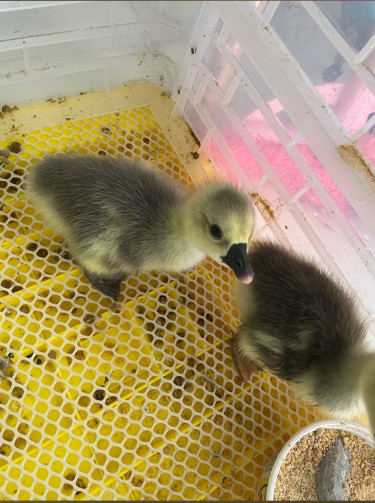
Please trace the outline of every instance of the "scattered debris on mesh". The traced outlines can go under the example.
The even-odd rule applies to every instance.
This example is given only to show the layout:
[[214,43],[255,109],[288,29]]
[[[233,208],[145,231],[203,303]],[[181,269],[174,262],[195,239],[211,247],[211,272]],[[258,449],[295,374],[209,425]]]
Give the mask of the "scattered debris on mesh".
[[8,145],[8,150],[13,153],[20,153],[22,149],[21,143],[16,141],[14,141]]
[[4,374],[4,373],[7,369],[13,365],[13,361],[14,355],[11,353],[10,353],[6,356],[0,356],[0,374]]

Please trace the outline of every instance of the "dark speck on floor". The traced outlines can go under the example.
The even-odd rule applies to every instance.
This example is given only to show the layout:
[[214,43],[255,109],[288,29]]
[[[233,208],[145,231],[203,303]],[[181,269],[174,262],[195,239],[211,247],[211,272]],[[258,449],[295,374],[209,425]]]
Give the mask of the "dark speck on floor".
[[94,392],[94,398],[99,401],[103,400],[105,397],[105,391],[100,389],[99,389]]
[[13,153],[17,153],[21,152],[22,148],[21,143],[15,141],[11,143],[7,147],[9,151]]
[[3,114],[7,114],[11,113],[16,110],[18,110],[18,108],[17,106],[11,107],[10,106],[5,104],[5,105],[2,106],[2,110],[1,110]]

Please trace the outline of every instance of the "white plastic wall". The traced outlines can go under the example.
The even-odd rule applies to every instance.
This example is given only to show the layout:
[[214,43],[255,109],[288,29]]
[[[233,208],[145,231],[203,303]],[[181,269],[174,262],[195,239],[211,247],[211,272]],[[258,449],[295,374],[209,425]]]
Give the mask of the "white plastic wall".
[[[143,80],[162,85],[176,101],[176,111],[182,113],[217,168],[243,183],[252,191],[259,210],[256,235],[268,235],[309,254],[324,263],[335,275],[354,289],[370,317],[374,318],[375,308],[375,187],[374,162],[375,88],[374,71],[375,65],[374,2],[301,2],[285,0],[281,2],[166,2],[16,1],[0,3],[0,104],[18,105],[45,100],[49,97],[103,89],[109,94],[112,87],[139,80]],[[270,207],[262,205],[262,200],[268,201]]]
[[71,95],[92,90],[107,90],[128,83],[141,80],[160,85],[169,92],[173,87],[201,6],[201,2],[181,2],[81,1],[6,1],[0,3],[0,102],[11,105],[42,101],[54,96]]

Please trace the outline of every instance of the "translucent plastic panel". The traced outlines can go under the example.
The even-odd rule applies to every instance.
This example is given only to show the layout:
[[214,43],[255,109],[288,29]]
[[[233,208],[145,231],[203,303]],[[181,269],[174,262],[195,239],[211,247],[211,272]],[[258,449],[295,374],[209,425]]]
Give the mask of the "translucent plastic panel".
[[279,218],[281,210],[284,206],[281,198],[275,186],[271,180],[267,180],[259,186],[256,191],[252,193],[252,198],[255,204],[264,217],[266,222],[270,222],[271,219],[279,223]]
[[[8,40],[27,37],[67,31],[72,31],[103,26],[109,24],[110,17],[111,3],[104,1],[96,2],[58,2],[54,5],[51,5],[47,2],[37,8],[19,9],[12,11],[4,11],[2,15],[2,24],[0,36],[2,40]],[[27,6],[27,2],[24,2],[24,6]]]
[[0,2],[0,10],[4,10],[17,8],[21,7],[23,2],[19,1],[4,1]]
[[349,134],[354,134],[364,126],[370,114],[375,111],[375,97],[354,73],[351,73],[351,76],[342,88],[340,96],[336,103],[332,105],[332,109],[345,127]]
[[[327,172],[308,144],[303,138],[296,145],[298,149],[305,158],[314,173],[318,179],[334,199],[338,206],[345,206],[344,201],[346,202],[346,200],[331,177]],[[348,212],[343,212],[346,214]]]
[[[75,64],[79,65],[91,60],[97,61],[103,58],[108,58],[124,54],[124,47],[128,48],[128,52],[135,52],[137,48],[142,47],[142,42],[144,33],[143,28],[136,32],[119,34],[93,37],[93,38],[38,46],[30,48],[29,53],[29,65],[31,69],[69,66],[73,60]],[[152,27],[148,28],[152,32]]]
[[234,127],[228,127],[223,133],[223,137],[243,170],[248,177],[254,186],[264,174],[263,170],[254,158],[248,147],[237,132]]
[[[281,104],[276,98],[262,77],[251,62],[248,56],[243,51],[237,42],[233,34],[229,33],[226,42],[227,47],[231,51],[238,61],[248,77],[275,116],[278,121],[290,138],[294,137],[297,132],[297,130],[295,126]],[[249,100],[247,93],[242,88],[242,97],[241,106],[243,105],[244,101]],[[238,106],[237,109],[241,107]]]
[[198,113],[189,99],[188,98],[184,111],[184,116],[186,120],[192,129],[195,133],[195,135],[200,142],[202,142],[207,132],[207,128],[206,126],[200,117]]
[[364,47],[375,31],[375,3],[372,1],[359,1],[347,0],[345,1],[318,1],[316,2],[319,7],[325,14],[343,38],[354,51],[359,51]]
[[201,85],[202,79],[202,78],[198,71],[195,77],[194,82],[192,86],[192,89],[195,95],[197,93],[200,83]]
[[0,52],[0,76],[2,78],[11,76],[11,74],[21,72],[25,70],[24,62],[24,58],[22,49],[18,49],[4,52]]
[[[59,4],[66,3],[80,3],[80,1],[79,0],[75,1],[74,0],[70,1],[52,0],[26,0],[26,1],[4,2],[1,3],[6,3],[19,4],[18,6],[20,7],[29,7],[42,6]],[[17,6],[16,4],[15,7],[17,7]]]
[[135,22],[157,22],[162,23],[159,27],[161,31],[169,25],[169,28],[174,27],[178,27],[184,31],[188,25],[193,27],[200,7],[199,2],[185,2],[182,9],[179,1],[168,1],[168,3],[161,1],[155,1],[149,2],[148,1],[116,1],[112,3],[111,10],[111,24],[123,24]]
[[[357,142],[357,145],[361,158],[364,162],[361,162],[361,171],[363,170],[367,177],[371,178],[374,188],[375,180],[375,141],[374,128],[370,128],[370,130],[361,136]],[[365,244],[369,247],[373,256],[375,257],[375,236],[369,234],[366,228],[363,228],[361,235],[364,240]],[[362,152],[364,155],[364,157],[361,156]]]
[[362,135],[357,142],[357,144],[360,149],[365,155],[367,159],[370,163],[369,170],[373,177],[375,177],[375,132],[373,126],[369,131]]
[[264,172],[252,155],[248,147],[241,137],[235,127],[231,122],[228,116],[224,111],[214,95],[208,87],[203,95],[202,102],[203,106],[205,107],[216,127],[221,134],[229,148],[233,154],[243,170],[249,178],[252,183],[254,184],[260,179]]
[[233,34],[229,33],[226,41],[226,45],[228,48],[236,58],[240,64],[247,76],[262,96],[265,101],[269,102],[274,99],[274,95],[267,85],[262,77],[251,62],[249,58],[243,50]]
[[209,86],[207,86],[202,98],[202,104],[205,108],[208,114],[216,127],[218,131],[222,133],[228,126],[228,122],[229,122],[227,114],[223,110],[221,105],[211,90]]
[[375,76],[375,50],[373,50],[370,54],[364,61],[364,63],[374,76]]
[[211,72],[213,76],[215,81],[223,92],[224,93],[226,92],[234,76],[233,68],[228,64],[218,50],[213,42],[211,41],[208,46],[204,55],[203,61],[207,67]]
[[[231,100],[231,107],[242,121],[246,128],[257,144],[259,148],[280,178],[290,194],[293,195],[305,185],[306,181],[271,127],[261,112],[246,92],[242,84],[239,84]],[[290,119],[252,64],[247,56],[241,50],[234,37],[230,34],[226,42],[227,46],[236,57],[247,74],[254,84],[264,100],[269,102],[270,110],[276,117],[285,130],[289,130],[293,136],[297,131]],[[215,124],[222,132],[225,128],[228,119],[224,116],[219,119],[218,115],[220,107],[213,95],[208,90],[205,94],[205,106],[216,119]],[[246,163],[248,167],[246,171],[249,175],[251,180],[257,180],[261,175],[258,165],[253,163],[250,158]],[[242,153],[241,140],[236,140],[239,149]],[[231,138],[235,136],[236,132],[232,132]]]
[[224,24],[222,19],[220,18],[219,18],[215,27],[215,32],[218,34],[220,34],[223,26]]
[[[303,253],[308,257],[312,258],[318,262],[321,262],[321,258],[312,246],[308,237],[305,233],[306,229],[301,227],[294,215],[295,212],[293,207],[291,208],[283,204],[276,189],[272,181],[268,180],[261,185],[253,195],[253,199],[256,205],[265,217],[267,222],[274,220],[278,225],[288,241],[297,252]],[[273,240],[277,239],[269,227],[261,233],[262,239],[267,239]]]
[[307,220],[326,249],[329,254],[340,268],[347,281],[353,286],[364,305],[371,311],[375,310],[374,278],[361,259],[358,255],[356,250],[339,228],[333,215],[326,208],[313,189],[308,189],[299,199],[298,203],[301,207]]
[[306,183],[305,178],[276,135],[268,124],[264,119],[258,110],[255,115],[263,118],[260,125],[259,120],[255,120],[254,113],[243,120],[245,126],[276,173],[291,196],[295,195]]
[[353,134],[359,130],[366,121],[369,113],[375,109],[375,97],[358,78],[341,55],[337,51],[320,28],[301,5],[297,2],[289,1],[282,1],[279,6],[271,21],[271,25],[309,78],[326,103],[330,106],[345,127],[349,134]]
[[298,134],[298,130],[288,114],[283,108],[280,102],[275,98],[268,103],[270,108],[273,112],[276,118],[286,133],[290,138],[294,138],[294,136]]
[[209,144],[207,145],[206,152],[211,161],[215,164],[218,169],[226,174],[231,181],[236,181],[236,176],[233,171],[227,159],[217,144],[215,140],[210,140]]
[[339,188],[325,169],[310,147],[303,138],[296,145],[298,149],[305,158],[312,170],[331,198],[337,208],[344,217],[350,226],[357,234],[366,248],[375,256],[375,243],[374,238],[370,238],[367,230],[362,221],[349,202],[342,193]]
[[[79,67],[87,62],[91,61],[96,65],[107,63],[111,58],[118,57],[143,51],[147,51],[149,42],[144,35],[144,30],[147,29],[148,36],[153,42],[155,48],[163,44],[173,43],[178,44],[178,40],[176,40],[176,33],[174,29],[167,27],[163,30],[156,24],[143,23],[142,25],[138,24],[130,31],[123,30],[122,33],[104,33],[93,35],[89,38],[85,38],[72,41],[52,43],[29,48],[29,57],[28,61],[29,69],[44,69],[60,67],[68,67],[73,63]],[[145,55],[140,60],[140,66],[144,63]],[[164,68],[160,68],[161,73]]]
[[1,86],[1,101],[8,104],[17,103],[29,103],[33,100],[37,102],[43,101],[46,96],[51,97],[72,95],[82,91],[99,90],[104,87],[104,70],[100,68],[78,71],[73,73],[58,75],[46,75],[43,79],[29,80],[25,78],[20,79],[12,83],[12,86]]
[[257,239],[261,236],[263,236],[266,231],[266,230],[270,230],[268,225],[262,214],[260,212],[257,205],[253,204],[254,212],[254,226],[252,235],[252,239]]
[[[242,122],[250,116],[254,115],[254,120],[256,120],[258,109],[254,102],[249,96],[243,85],[240,83],[237,87],[230,102],[231,107]],[[257,118],[259,121],[264,122],[263,116]]]
[[269,2],[266,0],[254,0],[254,2],[260,13],[262,14],[267,6]]

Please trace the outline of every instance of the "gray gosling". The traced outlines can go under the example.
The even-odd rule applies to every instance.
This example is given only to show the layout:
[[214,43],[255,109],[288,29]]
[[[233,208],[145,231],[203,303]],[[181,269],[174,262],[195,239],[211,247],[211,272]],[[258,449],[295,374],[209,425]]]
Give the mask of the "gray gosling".
[[253,213],[249,197],[231,184],[215,182],[196,190],[192,191],[155,168],[130,160],[79,155],[57,155],[47,157],[30,172],[26,184],[26,192],[51,227],[65,239],[73,255],[92,284],[104,294],[117,299],[123,278],[138,271],[159,271],[178,273],[195,266],[207,255],[216,261],[228,265],[240,280],[247,283],[252,280],[253,274],[247,255],[247,246],[253,227]]
[[232,354],[236,368],[244,381],[249,379],[253,370],[260,370],[264,364],[275,375],[292,383],[297,391],[308,403],[320,407],[328,416],[346,419],[351,419],[367,412],[373,434],[375,430],[375,353],[371,353],[365,342],[366,328],[354,299],[315,264],[310,262],[278,245],[267,242],[255,242],[250,248],[249,256],[254,272],[254,279],[250,285],[238,285],[238,302],[242,324],[232,342]]

